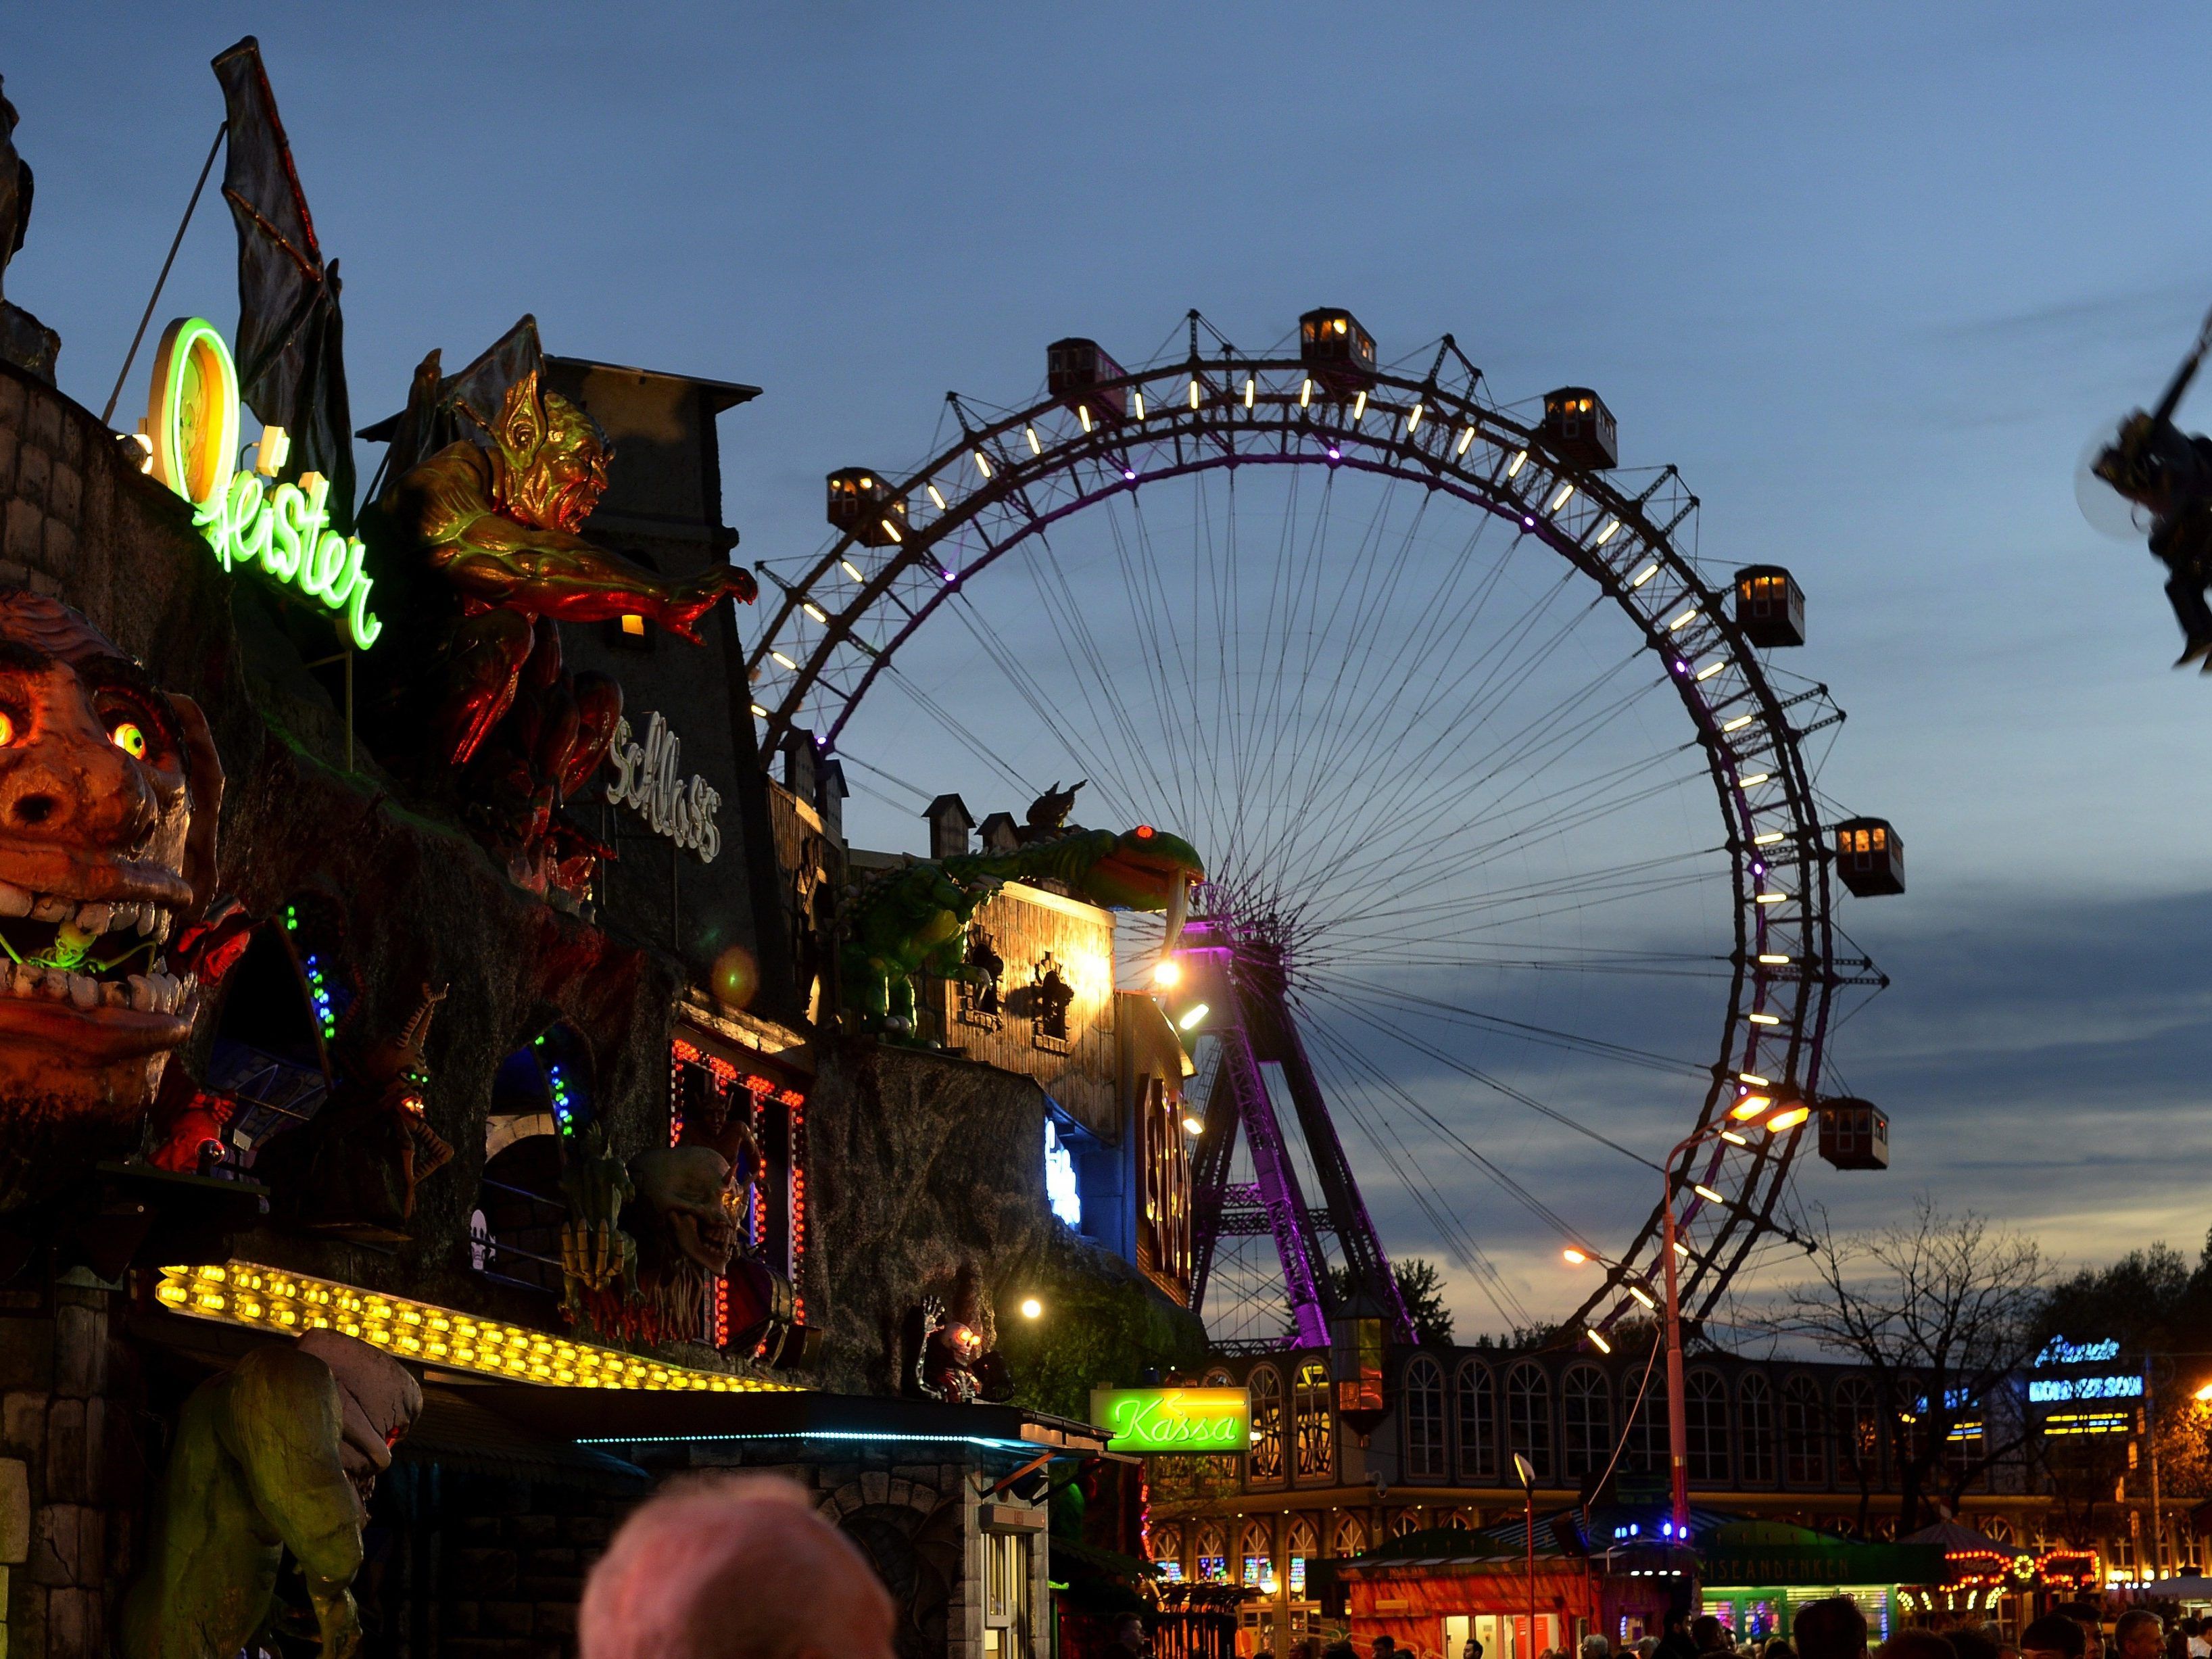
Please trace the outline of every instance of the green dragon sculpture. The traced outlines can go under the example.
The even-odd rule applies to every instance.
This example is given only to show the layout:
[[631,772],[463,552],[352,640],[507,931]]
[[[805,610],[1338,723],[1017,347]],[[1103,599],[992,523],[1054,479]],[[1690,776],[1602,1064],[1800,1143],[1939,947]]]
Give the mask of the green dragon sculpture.
[[960,981],[971,975],[965,952],[965,927],[985,896],[1007,879],[1049,878],[1065,884],[1075,896],[1102,907],[1166,912],[1166,949],[1173,950],[1187,915],[1191,887],[1205,876],[1201,859],[1190,843],[1146,824],[1129,831],[1078,830],[1004,853],[957,855],[888,872],[858,890],[849,902],[842,959],[844,1004],[866,1029],[906,1036],[915,1030],[916,975],[927,974]]

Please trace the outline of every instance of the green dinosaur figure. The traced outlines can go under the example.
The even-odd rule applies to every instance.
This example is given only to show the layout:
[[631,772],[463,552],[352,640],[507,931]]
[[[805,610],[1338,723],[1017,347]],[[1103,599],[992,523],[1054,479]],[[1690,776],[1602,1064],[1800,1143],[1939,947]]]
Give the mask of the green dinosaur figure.
[[849,901],[842,960],[844,1004],[866,1028],[903,1036],[915,1030],[916,975],[927,974],[959,981],[975,974],[966,960],[965,927],[983,898],[1004,881],[1041,878],[1058,880],[1080,898],[1105,908],[1167,912],[1167,948],[1172,949],[1186,918],[1191,886],[1204,877],[1202,860],[1189,842],[1146,824],[1122,835],[1109,830],[1076,831],[1000,854],[960,854],[887,872],[860,888]]

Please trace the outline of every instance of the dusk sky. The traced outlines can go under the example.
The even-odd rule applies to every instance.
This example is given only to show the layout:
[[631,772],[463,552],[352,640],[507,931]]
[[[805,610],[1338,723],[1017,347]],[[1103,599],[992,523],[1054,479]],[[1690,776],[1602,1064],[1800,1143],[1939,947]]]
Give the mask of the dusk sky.
[[[1850,716],[1822,765],[1826,795],[1895,821],[1909,848],[1910,892],[1841,913],[1895,984],[1844,1029],[1835,1051],[1851,1085],[1894,1114],[1893,1170],[1848,1176],[1807,1158],[1798,1188],[1850,1227],[1902,1217],[1919,1193],[2022,1226],[2067,1261],[2096,1261],[2161,1237],[2193,1254],[2206,1229],[2212,1045],[2212,680],[2167,668],[2180,643],[2146,551],[2094,532],[2074,502],[2075,460],[2099,425],[2153,399],[2212,300],[2212,204],[2202,108],[2212,13],[2190,7],[1091,7],[688,6],[46,6],[11,30],[3,70],[38,201],[6,292],[61,332],[63,389],[100,409],[223,109],[207,60],[242,33],[258,33],[325,251],[340,258],[356,424],[399,407],[411,367],[434,344],[454,369],[530,311],[554,352],[760,384],[763,396],[723,418],[725,511],[749,558],[792,559],[822,547],[821,475],[856,460],[895,469],[928,453],[948,387],[1011,407],[1039,392],[1046,342],[1081,332],[1139,362],[1197,308],[1240,346],[1265,347],[1315,305],[1349,306],[1394,360],[1450,331],[1505,400],[1570,381],[1599,386],[1620,419],[1624,465],[1676,463],[1703,501],[1700,551],[1717,568],[1765,559],[1790,565],[1809,594],[1810,641],[1786,665],[1826,684]],[[1564,1312],[1575,1291],[1554,1254],[1462,1171],[1461,1214],[1531,1309]],[[155,315],[236,316],[233,232],[212,181]],[[850,751],[984,809],[1016,803],[960,749],[911,720]],[[1620,1243],[1650,1204],[1647,1182],[1577,1168],[1571,1143],[1521,1148],[1555,1207],[1583,1204]],[[855,842],[921,850],[922,827],[897,793],[851,802]],[[1363,1162],[1392,1249],[1436,1255],[1422,1219]],[[1655,1158],[1689,1122],[1626,1112],[1602,1127]],[[1491,1121],[1449,1077],[1407,1078],[1440,1112]],[[1498,1315],[1458,1277],[1462,1333],[1497,1328]],[[143,354],[117,416],[126,427],[145,398]]]

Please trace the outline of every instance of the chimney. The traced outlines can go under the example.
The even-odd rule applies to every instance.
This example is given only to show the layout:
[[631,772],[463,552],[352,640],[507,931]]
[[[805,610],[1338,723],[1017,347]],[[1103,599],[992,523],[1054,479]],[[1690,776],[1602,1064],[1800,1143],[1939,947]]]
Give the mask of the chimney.
[[957,793],[946,793],[932,800],[922,814],[930,827],[930,859],[938,860],[966,854],[969,850],[969,836],[975,827],[974,820]]
[[811,806],[817,804],[817,793],[816,763],[817,756],[812,732],[794,730],[786,738],[784,744],[785,786],[794,796]]

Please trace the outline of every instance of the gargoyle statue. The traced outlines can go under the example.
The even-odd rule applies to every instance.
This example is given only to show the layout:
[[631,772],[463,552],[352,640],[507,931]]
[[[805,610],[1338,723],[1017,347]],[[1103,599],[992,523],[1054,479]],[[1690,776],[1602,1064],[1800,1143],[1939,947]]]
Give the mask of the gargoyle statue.
[[[465,441],[451,444],[407,471],[388,489],[382,506],[394,528],[411,539],[459,596],[466,616],[450,644],[444,701],[434,717],[433,752],[451,765],[465,764],[507,710],[541,617],[581,623],[637,615],[687,640],[696,640],[694,623],[726,596],[750,603],[758,591],[750,573],[723,563],[682,580],[664,580],[578,534],[606,488],[611,448],[592,416],[557,393],[544,390],[534,366],[507,386],[497,412],[488,416],[464,401],[459,410],[489,438],[489,448]],[[435,353],[418,369],[413,404],[439,393]]]
[[424,984],[417,1005],[398,1034],[340,1055],[341,1077],[331,1099],[311,1122],[272,1140],[256,1161],[255,1174],[275,1189],[283,1212],[294,1225],[374,1242],[397,1243],[409,1239],[418,1183],[451,1160],[454,1152],[427,1121],[425,1094],[431,1079],[424,1051],[434,1010],[447,993]]
[[[23,245],[34,195],[32,168],[19,157],[11,139],[19,118],[14,106],[0,94],[0,279],[4,279],[5,266]],[[50,385],[53,385],[60,337],[29,313],[0,297],[0,360],[12,363]]]
[[138,665],[77,612],[46,597],[0,587],[0,1214],[62,1189],[71,1168],[133,1151],[169,1054],[188,1037],[199,1001],[191,976],[173,977],[163,952],[173,927],[190,925],[212,893],[222,771],[204,719],[190,699],[162,692]]
[[326,1659],[350,1659],[362,1638],[350,1586],[363,1559],[362,1532],[373,1483],[422,1409],[421,1387],[400,1364],[364,1343],[329,1330],[313,1330],[292,1345],[257,1348],[194,1391],[182,1408],[170,1457],[154,1500],[146,1566],[125,1601],[120,1650],[126,1659],[230,1659],[266,1628],[276,1612],[278,1571],[288,1552],[301,1567]]
[[915,1031],[915,976],[924,974],[975,983],[986,970],[969,956],[964,931],[978,904],[996,885],[1006,880],[1048,878],[1079,897],[1105,907],[1166,912],[1165,950],[1173,951],[1186,917],[1191,888],[1205,873],[1197,850],[1180,838],[1146,825],[1120,836],[1109,830],[1077,831],[1000,854],[964,854],[915,864],[883,874],[854,891],[848,903],[842,957],[844,998],[863,1029],[902,1036]]
[[1024,843],[1055,838],[1066,833],[1078,792],[1088,783],[1085,779],[1062,791],[1058,782],[1031,802],[1025,813],[1026,830],[1019,836]]

